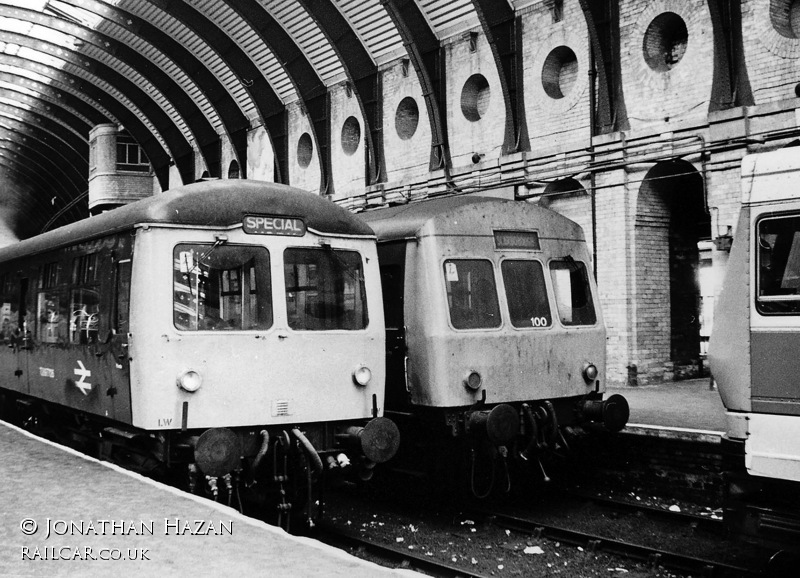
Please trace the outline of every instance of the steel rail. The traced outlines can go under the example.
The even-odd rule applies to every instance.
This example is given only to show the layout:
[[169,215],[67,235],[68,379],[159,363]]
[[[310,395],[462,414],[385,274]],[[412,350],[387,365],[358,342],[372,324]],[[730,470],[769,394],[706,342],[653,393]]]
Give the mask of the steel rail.
[[317,529],[313,537],[321,542],[340,549],[357,549],[375,556],[390,563],[395,564],[397,568],[401,568],[420,571],[432,576],[444,578],[492,578],[486,574],[481,574],[449,563],[441,562],[426,556],[415,554],[411,551],[375,542],[350,532],[334,528],[327,524],[323,523]]
[[659,549],[632,543],[627,541],[610,538],[508,514],[483,511],[482,515],[490,517],[491,522],[501,527],[543,538],[583,547],[592,552],[601,551],[611,554],[648,563],[653,567],[660,566],[669,569],[709,577],[742,577],[763,575],[760,571]]

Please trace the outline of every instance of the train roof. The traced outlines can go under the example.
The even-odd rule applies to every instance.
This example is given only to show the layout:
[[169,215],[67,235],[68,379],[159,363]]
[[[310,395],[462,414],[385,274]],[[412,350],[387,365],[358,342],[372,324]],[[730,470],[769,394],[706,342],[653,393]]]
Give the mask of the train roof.
[[742,160],[742,204],[750,204],[788,200],[800,198],[800,191],[797,186],[797,181],[800,176],[800,147],[792,146],[772,151],[746,155]]
[[227,228],[240,224],[246,214],[294,217],[301,217],[309,229],[325,234],[356,236],[374,236],[371,228],[347,210],[317,195],[284,185],[254,180],[228,179],[202,182],[179,187],[39,235],[0,249],[0,261],[75,243],[146,224],[165,224]]
[[421,234],[421,230],[427,225],[444,234],[449,230],[455,231],[459,227],[458,220],[463,215],[465,223],[468,214],[471,223],[480,223],[488,227],[518,229],[536,229],[546,236],[564,236],[583,240],[583,233],[578,224],[553,211],[528,202],[474,195],[463,195],[415,202],[404,205],[364,212],[359,215],[374,229],[379,242],[391,241],[414,238]]

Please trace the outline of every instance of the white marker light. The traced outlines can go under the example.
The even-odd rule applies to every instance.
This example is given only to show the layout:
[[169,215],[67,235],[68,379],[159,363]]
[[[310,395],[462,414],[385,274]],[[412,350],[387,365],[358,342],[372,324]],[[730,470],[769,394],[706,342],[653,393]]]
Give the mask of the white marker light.
[[363,387],[367,385],[370,381],[372,377],[372,372],[367,366],[363,365],[359,365],[353,372],[353,380],[355,384]]
[[177,377],[177,386],[188,392],[194,392],[198,390],[202,384],[202,379],[199,373],[192,370],[186,370]]

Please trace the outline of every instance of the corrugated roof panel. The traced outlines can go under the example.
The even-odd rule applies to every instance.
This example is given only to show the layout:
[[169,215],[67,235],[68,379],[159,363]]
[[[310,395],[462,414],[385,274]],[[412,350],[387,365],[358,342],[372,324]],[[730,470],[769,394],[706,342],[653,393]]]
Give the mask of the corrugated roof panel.
[[280,66],[273,52],[263,42],[254,29],[234,10],[226,3],[221,3],[217,0],[186,0],[189,4],[212,20],[233,39],[240,48],[246,52],[284,103],[296,97],[292,83],[282,66]]
[[471,28],[479,23],[477,15],[470,0],[417,0],[432,26],[437,36],[441,39]]
[[[0,103],[6,106],[11,110],[16,110],[24,112],[32,111],[39,113],[48,115],[52,121],[60,125],[63,129],[68,131],[80,139],[85,140],[87,135],[75,129],[67,122],[63,120],[64,114],[59,114],[61,109],[55,110],[51,105],[40,102],[45,98],[39,98],[37,95],[21,94],[19,90],[15,90],[13,99],[11,98],[0,97]],[[4,87],[7,83],[0,82],[0,88]],[[79,117],[85,122],[89,123],[84,117]]]
[[182,44],[206,65],[215,75],[225,87],[237,103],[242,111],[251,121],[260,117],[252,100],[243,88],[241,83],[231,71],[225,62],[193,31],[184,24],[154,5],[136,0],[122,0],[119,4],[120,8],[124,9],[149,22],[163,31]]
[[82,48],[81,53],[107,65],[135,84],[152,98],[177,126],[188,142],[194,142],[194,136],[182,117],[164,94],[136,70],[93,45],[86,45]]
[[170,150],[157,128],[150,121],[133,102],[129,100],[125,94],[121,92],[101,78],[87,72],[79,67],[67,63],[62,70],[68,73],[83,78],[108,94],[129,110],[140,120],[150,133],[154,135],[164,149],[171,154]]
[[337,82],[345,77],[345,72],[333,48],[314,20],[296,0],[276,0],[272,2],[265,0],[258,0],[273,16],[297,43],[306,55],[324,84],[328,86]]
[[359,35],[376,63],[382,63],[383,59],[398,50],[403,49],[402,41],[391,19],[381,4],[380,0],[334,0],[340,10],[345,16]]
[[[74,116],[80,120],[85,124],[92,125],[90,120],[75,109],[62,103],[58,103],[56,99],[47,94],[42,93],[33,87],[28,87],[26,81],[17,82],[13,84],[0,79],[0,89],[6,89],[11,90],[16,93],[16,97],[19,101],[34,106],[39,102],[50,110],[55,107],[69,111],[70,115]],[[85,134],[80,136],[85,139]]]
[[32,90],[39,90],[35,83],[41,83],[70,94],[89,104],[114,122],[119,123],[117,118],[101,105],[87,96],[83,91],[76,90],[67,84],[62,82],[50,75],[44,73],[26,69],[11,65],[0,64],[0,72],[9,73],[23,78],[21,85],[30,85]]
[[221,121],[215,109],[198,85],[167,55],[156,48],[145,39],[140,36],[133,34],[126,29],[111,22],[107,21],[97,27],[98,31],[106,34],[118,40],[144,56],[166,73],[188,93],[218,133],[224,132]]

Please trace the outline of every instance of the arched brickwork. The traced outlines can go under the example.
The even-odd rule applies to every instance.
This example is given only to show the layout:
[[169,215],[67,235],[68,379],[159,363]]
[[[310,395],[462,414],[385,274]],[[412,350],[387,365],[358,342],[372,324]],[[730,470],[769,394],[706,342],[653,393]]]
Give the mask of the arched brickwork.
[[699,335],[699,289],[697,272],[699,265],[698,241],[710,237],[710,220],[705,207],[704,183],[701,175],[691,163],[679,160],[658,163],[647,172],[638,191],[634,229],[635,256],[634,263],[636,306],[634,357],[642,380],[646,382],[673,378],[674,367],[689,366],[696,362],[700,354]]

